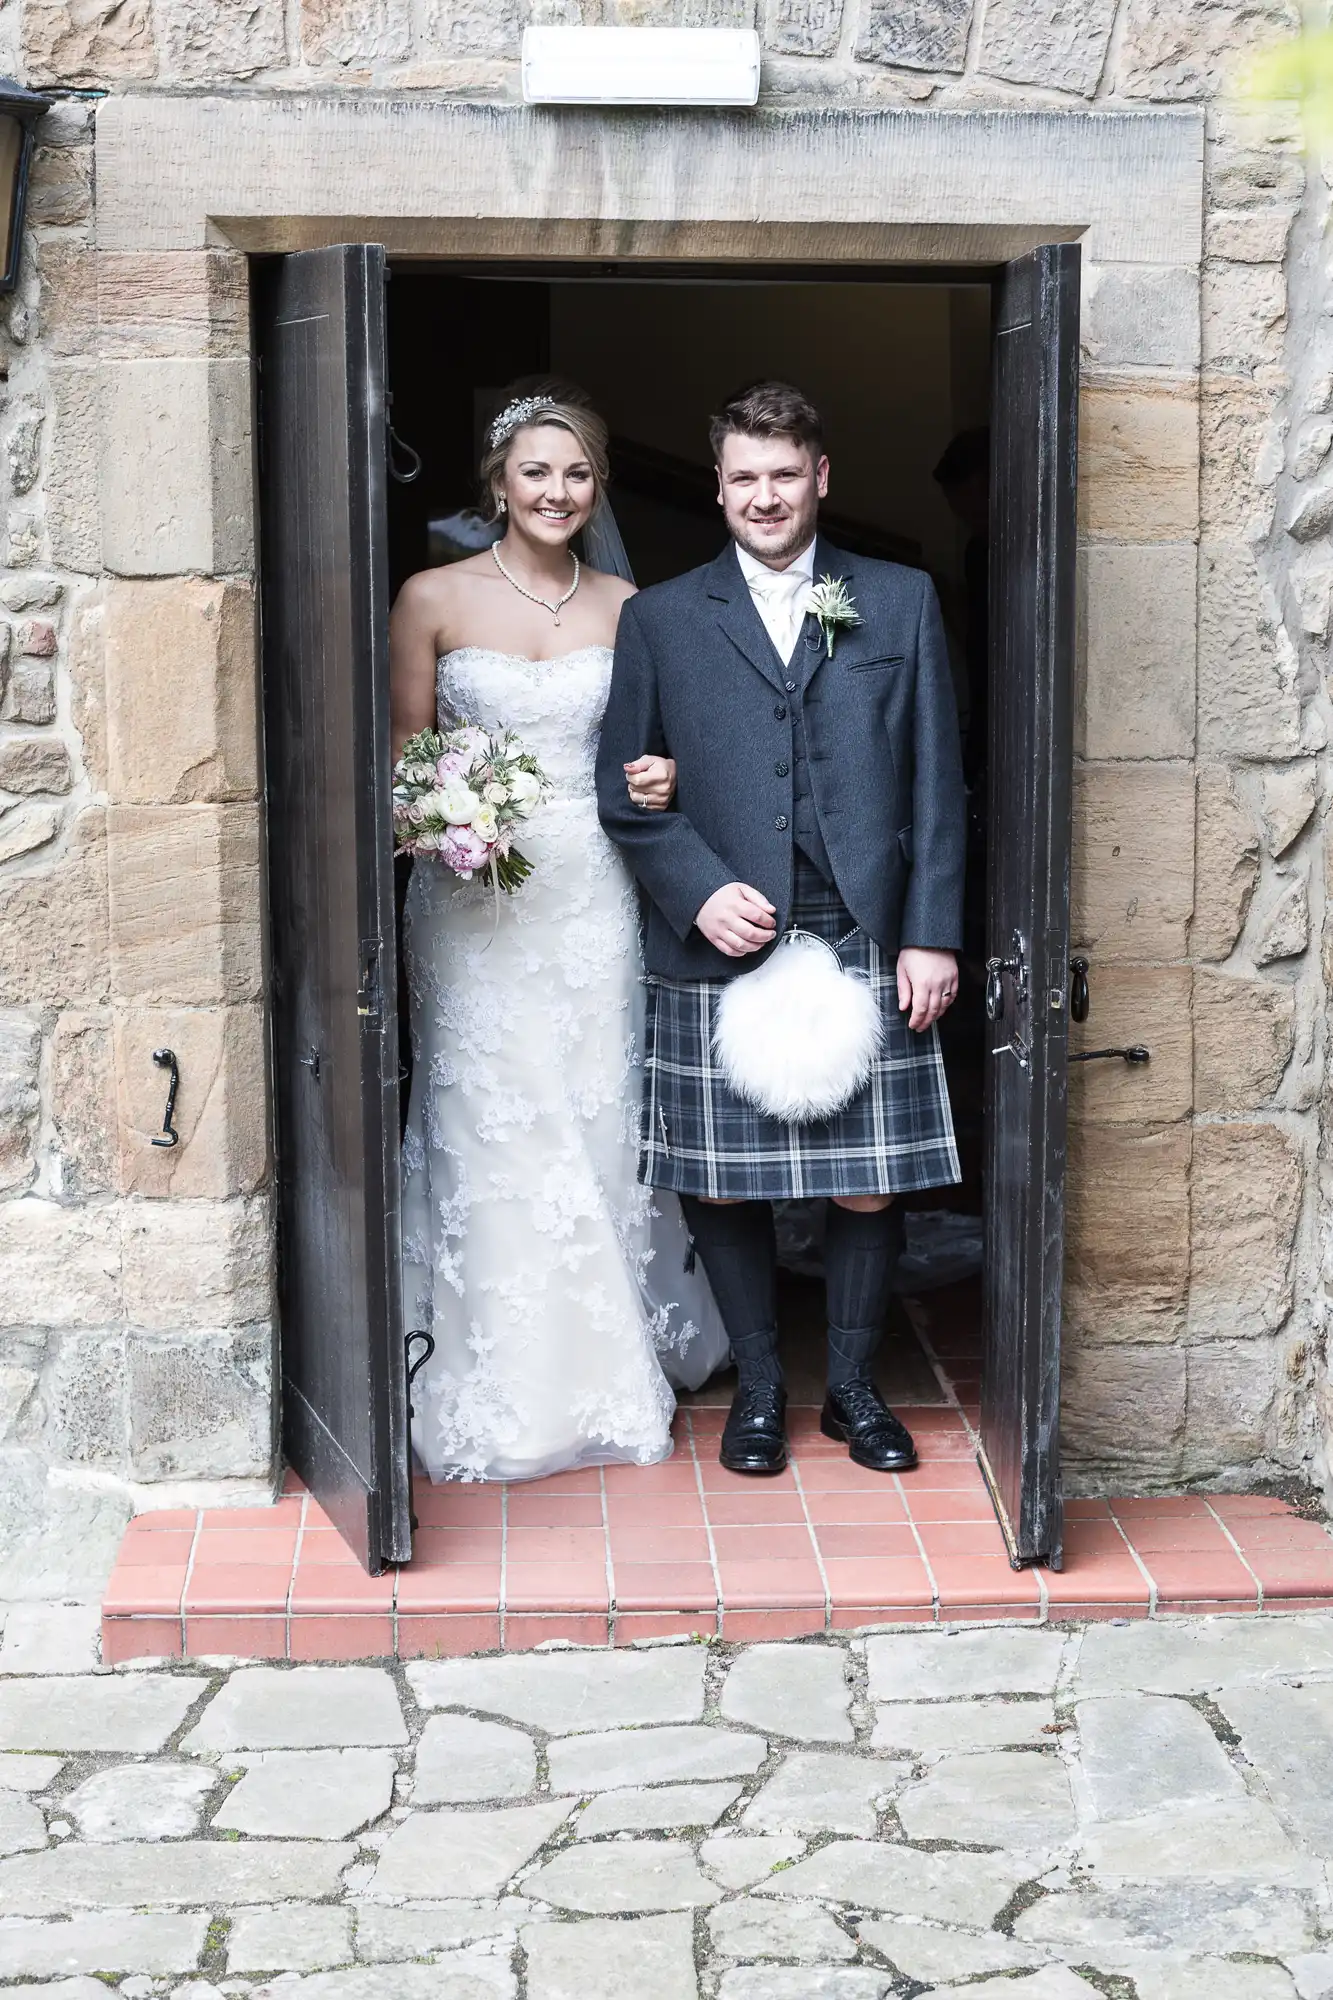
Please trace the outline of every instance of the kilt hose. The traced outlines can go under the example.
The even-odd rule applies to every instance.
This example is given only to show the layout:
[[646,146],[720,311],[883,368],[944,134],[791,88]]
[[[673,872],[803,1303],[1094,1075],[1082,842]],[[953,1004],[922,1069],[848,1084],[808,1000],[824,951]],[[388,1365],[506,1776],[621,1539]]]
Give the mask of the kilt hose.
[[895,962],[854,922],[837,892],[797,849],[791,924],[836,944],[844,967],[868,974],[885,1023],[884,1045],[866,1085],[849,1104],[828,1120],[782,1124],[735,1096],[722,1077],[711,1049],[715,1008],[727,982],[648,976],[639,1179],[655,1187],[720,1199],[785,1199],[913,1191],[958,1182],[961,1176],[937,1031],[912,1032],[898,1006]]

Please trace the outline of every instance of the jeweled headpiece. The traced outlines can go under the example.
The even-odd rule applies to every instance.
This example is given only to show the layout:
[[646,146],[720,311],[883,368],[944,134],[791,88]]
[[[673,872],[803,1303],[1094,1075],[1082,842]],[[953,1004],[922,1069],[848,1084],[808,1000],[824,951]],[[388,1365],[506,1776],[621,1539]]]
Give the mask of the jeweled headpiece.
[[494,449],[506,441],[541,412],[551,410],[552,404],[549,397],[529,396],[512,401],[501,410],[490,427],[488,434],[489,448]]

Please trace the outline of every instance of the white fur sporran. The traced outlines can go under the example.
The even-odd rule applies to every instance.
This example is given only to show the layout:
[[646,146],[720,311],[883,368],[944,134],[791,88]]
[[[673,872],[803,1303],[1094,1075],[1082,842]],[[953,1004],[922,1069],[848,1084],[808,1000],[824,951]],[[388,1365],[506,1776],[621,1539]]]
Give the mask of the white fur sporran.
[[800,1124],[827,1118],[843,1108],[866,1086],[883,1041],[884,1023],[868,975],[844,968],[833,945],[809,932],[792,929],[761,968],[729,981],[717,1006],[712,1047],[726,1081],[735,1094],[777,1121]]

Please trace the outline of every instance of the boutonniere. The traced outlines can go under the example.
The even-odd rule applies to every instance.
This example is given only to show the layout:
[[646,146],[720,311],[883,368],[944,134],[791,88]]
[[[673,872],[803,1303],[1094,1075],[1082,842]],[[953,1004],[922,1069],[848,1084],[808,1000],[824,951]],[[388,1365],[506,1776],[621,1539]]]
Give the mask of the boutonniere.
[[833,656],[836,635],[840,629],[858,626],[863,622],[855,607],[855,601],[848,590],[844,580],[826,575],[812,588],[806,609],[817,618],[824,636],[829,659]]

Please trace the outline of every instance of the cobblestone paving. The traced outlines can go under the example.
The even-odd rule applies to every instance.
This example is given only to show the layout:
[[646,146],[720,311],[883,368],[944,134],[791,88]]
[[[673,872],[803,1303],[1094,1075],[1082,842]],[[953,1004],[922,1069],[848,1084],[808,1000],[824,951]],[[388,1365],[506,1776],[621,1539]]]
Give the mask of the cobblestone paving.
[[959,2000],[1333,2000],[1333,1616],[1216,1618],[1038,1630],[1000,1627],[872,1634],[737,1648],[696,1643],[384,1665],[271,1667],[224,1663],[99,1671],[89,1617],[23,1607],[0,1642],[0,1995],[5,2000],[200,2000],[699,2000],[907,2000],[966,1987]]

